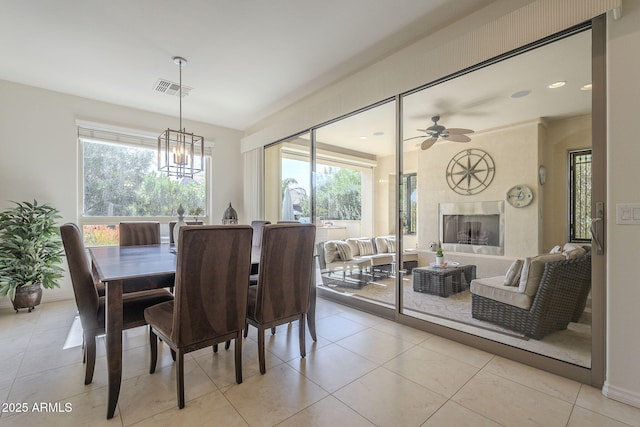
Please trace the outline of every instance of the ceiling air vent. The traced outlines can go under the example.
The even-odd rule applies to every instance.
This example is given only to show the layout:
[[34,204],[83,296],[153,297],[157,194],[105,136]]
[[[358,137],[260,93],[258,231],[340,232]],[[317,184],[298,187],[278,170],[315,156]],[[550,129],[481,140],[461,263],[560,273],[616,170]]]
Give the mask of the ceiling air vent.
[[[158,92],[163,93],[170,95],[179,96],[180,84],[176,83],[163,79],[158,79],[153,89]],[[193,88],[182,85],[182,97],[187,96]]]

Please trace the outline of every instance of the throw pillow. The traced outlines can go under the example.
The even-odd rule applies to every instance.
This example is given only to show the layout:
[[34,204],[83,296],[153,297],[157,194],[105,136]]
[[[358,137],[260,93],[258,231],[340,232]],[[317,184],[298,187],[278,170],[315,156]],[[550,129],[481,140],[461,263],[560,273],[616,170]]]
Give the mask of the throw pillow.
[[564,251],[563,254],[567,259],[571,259],[579,257],[585,255],[587,252],[584,248],[580,247],[577,248],[569,251]]
[[544,254],[533,257],[527,257],[524,262],[520,278],[519,287],[519,291],[524,293],[529,296],[534,296],[536,292],[544,271],[544,267],[547,262],[561,261],[566,259],[564,255],[560,254]]
[[518,259],[513,262],[507,272],[505,276],[504,283],[505,286],[518,286],[520,278],[520,274],[522,269],[523,264],[523,260]]
[[375,241],[376,253],[380,254],[381,253],[388,253],[389,251],[388,247],[387,246],[387,238],[383,237],[375,237]]
[[339,255],[340,260],[345,261],[349,261],[353,259],[353,258],[349,244],[341,241],[342,242],[336,242],[337,251]]
[[351,254],[353,257],[360,256],[360,252],[358,244],[358,238],[349,238],[345,240],[349,246],[351,250]]
[[391,253],[395,253],[396,251],[396,243],[394,239],[387,239],[387,244],[388,252]]
[[359,249],[360,256],[373,255],[375,254],[375,252],[372,241],[367,239],[368,240],[358,240],[357,244],[358,244]]
[[565,244],[562,249],[563,252],[569,252],[576,249],[582,249],[582,247],[580,244],[568,242],[568,243]]
[[328,241],[324,243],[324,248],[325,262],[328,264],[332,263],[339,259],[339,255],[337,251],[336,241]]
[[551,254],[561,253],[562,251],[561,247],[558,245],[554,246],[549,252]]

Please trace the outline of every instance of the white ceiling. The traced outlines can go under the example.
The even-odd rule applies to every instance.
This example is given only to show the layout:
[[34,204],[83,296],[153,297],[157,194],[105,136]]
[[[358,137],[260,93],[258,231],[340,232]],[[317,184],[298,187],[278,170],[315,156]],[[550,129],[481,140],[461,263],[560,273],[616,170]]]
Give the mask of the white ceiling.
[[[424,135],[416,129],[424,129],[433,124],[430,117],[440,115],[440,124],[446,127],[472,129],[476,133],[519,123],[540,119],[554,120],[589,113],[591,109],[591,91],[579,90],[584,85],[591,82],[591,31],[585,31],[505,60],[415,93],[403,98],[403,139]],[[319,128],[316,135],[319,141],[349,149],[383,156],[395,154],[395,104],[389,103]],[[425,138],[408,141],[404,147],[405,151],[415,149]],[[556,81],[567,81],[566,85],[557,89],[548,89],[547,85]],[[512,98],[513,93],[525,90],[531,91],[526,97]],[[469,137],[474,138],[474,132]]]
[[185,118],[242,130],[291,103],[330,83],[374,62],[403,46],[443,27],[494,1],[490,0],[181,0],[0,0],[0,79],[164,114],[178,115],[178,98],[153,91],[158,78],[178,82],[178,68],[171,58],[180,55],[189,61],[183,72],[183,84],[194,89],[183,101],[183,114]]

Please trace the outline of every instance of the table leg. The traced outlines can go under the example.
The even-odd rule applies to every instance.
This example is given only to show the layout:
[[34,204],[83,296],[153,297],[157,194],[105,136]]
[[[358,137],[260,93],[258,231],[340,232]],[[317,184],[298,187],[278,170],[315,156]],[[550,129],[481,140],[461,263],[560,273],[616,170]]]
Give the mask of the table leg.
[[106,352],[108,372],[108,396],[107,419],[113,418],[117,404],[121,384],[122,370],[122,335],[123,319],[122,296],[122,281],[110,281],[106,287],[106,308],[105,312],[106,316],[105,322],[106,336]]

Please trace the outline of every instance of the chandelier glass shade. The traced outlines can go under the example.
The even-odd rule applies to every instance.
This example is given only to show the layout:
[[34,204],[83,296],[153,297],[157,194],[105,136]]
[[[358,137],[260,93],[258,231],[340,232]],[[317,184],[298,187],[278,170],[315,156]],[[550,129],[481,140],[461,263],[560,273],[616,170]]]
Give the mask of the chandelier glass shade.
[[186,59],[179,57],[175,57],[174,62],[179,66],[180,72],[180,79],[179,83],[180,89],[179,95],[180,103],[180,122],[179,131],[169,128],[162,132],[158,139],[158,170],[172,176],[179,178],[191,178],[204,169],[204,138],[189,132],[182,126],[182,68],[186,63]]

